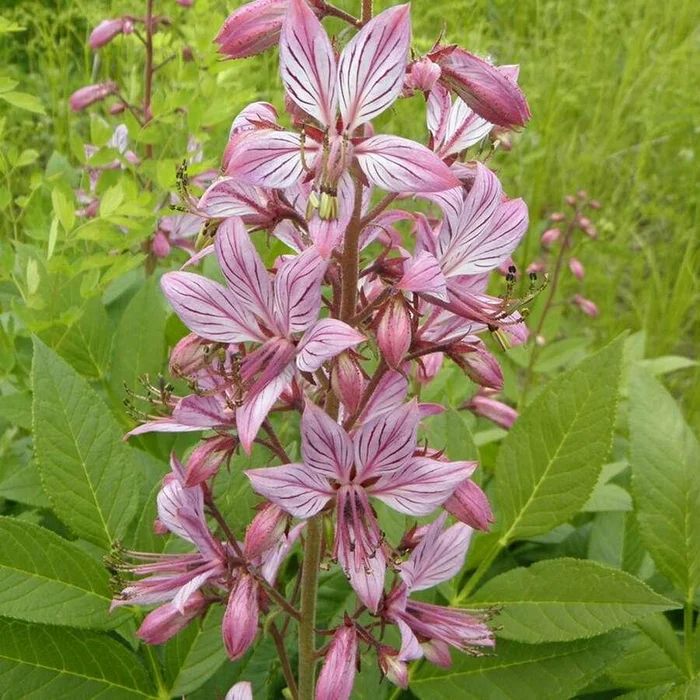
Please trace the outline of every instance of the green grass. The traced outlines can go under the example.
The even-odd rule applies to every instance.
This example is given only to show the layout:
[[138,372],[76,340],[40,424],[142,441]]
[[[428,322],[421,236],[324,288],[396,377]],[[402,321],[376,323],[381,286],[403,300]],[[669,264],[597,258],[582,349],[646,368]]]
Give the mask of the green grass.
[[[698,121],[700,94],[695,83],[700,70],[700,32],[693,0],[659,2],[591,0],[459,0],[432,2],[417,0],[413,5],[414,46],[420,51],[428,49],[446,22],[448,40],[501,62],[521,64],[521,83],[529,99],[533,117],[526,131],[517,137],[512,152],[498,155],[492,160],[510,194],[524,197],[530,206],[532,224],[529,237],[516,256],[522,266],[537,256],[546,213],[560,207],[563,195],[583,188],[602,202],[597,223],[601,239],[583,242],[578,252],[588,274],[579,291],[599,304],[602,316],[591,324],[600,339],[612,337],[623,328],[646,329],[649,357],[672,352],[691,355],[700,342],[698,318]],[[66,152],[70,127],[65,101],[70,92],[90,79],[93,59],[81,44],[90,27],[101,17],[136,11],[140,1],[119,0],[105,5],[57,1],[58,12],[40,2],[20,3],[8,13],[29,24],[27,34],[6,38],[0,56],[16,73],[25,70],[24,88],[42,95],[51,114],[38,133],[30,117],[11,124],[15,140],[49,154],[54,146]],[[240,63],[240,71],[250,71],[255,86],[240,95],[242,103],[254,96],[282,105],[280,89],[269,90],[264,81],[275,74],[273,57]],[[402,103],[381,122],[389,131],[422,137],[426,131],[419,106]],[[700,421],[700,373],[684,372],[674,381],[676,393],[683,396],[692,422]],[[197,0],[201,8],[206,4],[212,37],[230,4]],[[102,54],[104,61],[118,61],[120,48],[111,47]],[[123,64],[110,69],[128,77],[130,67]],[[563,294],[573,294],[573,283],[566,282]],[[345,8],[356,10],[355,4],[345,1]]]

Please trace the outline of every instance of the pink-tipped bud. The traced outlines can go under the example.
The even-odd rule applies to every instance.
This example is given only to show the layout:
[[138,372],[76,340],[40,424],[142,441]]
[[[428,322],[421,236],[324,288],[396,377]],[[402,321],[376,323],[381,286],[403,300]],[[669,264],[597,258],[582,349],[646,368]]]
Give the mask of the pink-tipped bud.
[[588,198],[588,195],[586,191],[582,189],[583,190],[579,190],[577,193],[578,198],[584,200]]
[[109,113],[112,115],[119,115],[125,111],[126,107],[123,103],[119,102],[112,105],[109,109]]
[[428,525],[414,525],[411,529],[405,532],[398,547],[399,551],[405,552],[414,550],[423,538],[429,527]]
[[601,205],[599,201],[597,200],[590,200],[589,205],[592,209],[596,210],[600,209]]
[[526,271],[528,275],[533,274],[541,274],[545,272],[547,268],[544,262],[538,261],[534,261],[527,267]]
[[288,4],[288,0],[254,0],[231,13],[213,41],[219,45],[219,52],[231,58],[244,58],[258,54],[279,43],[282,24]]
[[288,526],[289,518],[279,507],[271,503],[265,503],[245,531],[244,552],[247,559],[255,559],[271,548],[279,543],[280,539],[284,534]]
[[590,227],[592,222],[591,221],[588,217],[583,216],[579,216],[577,220],[577,222],[580,228],[584,230]]
[[494,521],[494,517],[487,498],[482,489],[471,480],[467,480],[458,486],[454,493],[444,505],[446,510],[464,523],[476,529],[487,531]]
[[438,374],[443,364],[444,356],[442,352],[438,352],[420,357],[416,365],[416,379],[420,384],[424,386],[430,383]]
[[399,367],[405,355],[410,347],[412,338],[411,319],[402,296],[396,296],[387,303],[382,312],[377,328],[376,336],[379,348],[384,358],[392,369]]
[[238,444],[238,439],[223,435],[207,439],[198,445],[192,452],[188,461],[185,477],[185,487],[191,487],[199,485],[218,472],[221,465],[228,459],[235,450]]
[[575,196],[571,195],[566,195],[565,200],[566,204],[572,207],[575,207],[577,203]]
[[222,635],[227,654],[233,661],[241,658],[251,645],[256,637],[258,628],[258,584],[249,574],[243,573],[235,582],[231,591],[222,623]]
[[562,222],[566,220],[566,216],[563,213],[559,212],[554,212],[549,217],[552,222],[557,223]]
[[171,248],[167,235],[161,230],[157,230],[153,238],[151,245],[151,250],[156,257],[161,259],[165,258],[169,255]]
[[195,618],[203,614],[209,606],[209,601],[199,592],[195,592],[184,605],[184,613],[180,612],[172,603],[167,603],[155,609],[145,617],[136,635],[150,645],[161,644],[167,641],[185,627]]
[[389,646],[381,645],[378,651],[378,660],[380,668],[384,676],[393,684],[405,690],[408,686],[408,668],[406,662],[399,659],[399,652]]
[[70,97],[69,102],[71,109],[75,112],[81,111],[87,107],[95,103],[103,100],[117,91],[117,84],[109,80],[109,82],[86,86],[75,91]]
[[518,412],[511,407],[499,401],[477,393],[465,406],[466,408],[476,415],[487,418],[506,430],[511,428],[513,424],[518,417]]
[[503,377],[500,365],[494,356],[483,347],[479,346],[473,351],[463,356],[461,364],[463,369],[472,381],[481,386],[498,390],[502,389],[503,385]]
[[162,536],[166,535],[170,533],[170,531],[166,525],[158,518],[156,518],[153,523],[153,532],[155,535]]
[[169,364],[170,373],[174,376],[179,377],[183,376],[188,377],[194,374],[209,362],[209,352],[212,344],[204,340],[195,334],[188,334],[176,344],[171,353]]
[[191,8],[194,4],[194,0],[176,0],[177,4],[183,7],[187,8]]
[[336,395],[351,415],[357,411],[360,405],[365,386],[365,380],[359,364],[353,355],[348,352],[344,352],[336,357],[331,370],[331,387]]
[[191,47],[186,45],[182,49],[181,55],[184,62],[187,63],[194,61],[194,53]]
[[357,634],[354,625],[345,625],[337,629],[331,642],[323,667],[319,676],[316,691],[316,700],[349,700],[353,688],[356,671],[358,647]]
[[90,35],[88,43],[91,49],[96,50],[106,45],[116,37],[121,34],[129,34],[133,32],[133,22],[125,18],[117,18],[119,19],[104,20],[94,28]]
[[593,302],[585,298],[582,295],[578,294],[573,298],[574,303],[578,306],[581,311],[591,317],[596,317],[599,315],[599,311],[597,305]]
[[584,279],[585,273],[584,268],[581,262],[576,258],[569,258],[569,268],[572,273],[577,279],[582,280]]
[[251,683],[247,681],[240,681],[230,688],[226,694],[224,700],[253,700],[252,687]]
[[541,244],[545,247],[549,247],[560,238],[561,232],[559,228],[550,228],[543,233],[541,237]]
[[526,98],[517,83],[496,67],[480,58],[461,49],[435,51],[434,57],[442,69],[441,81],[451,89],[480,116],[495,125],[508,128],[522,126],[529,120],[531,115]]
[[405,87],[410,91],[419,91],[428,92],[434,88],[441,75],[441,70],[439,66],[428,58],[424,57],[412,63],[409,67],[405,80]]

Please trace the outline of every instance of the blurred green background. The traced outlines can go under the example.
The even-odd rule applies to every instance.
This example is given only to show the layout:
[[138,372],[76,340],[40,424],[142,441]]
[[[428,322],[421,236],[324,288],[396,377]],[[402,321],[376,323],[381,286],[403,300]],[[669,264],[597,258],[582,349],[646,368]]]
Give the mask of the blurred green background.
[[[529,203],[532,227],[515,260],[523,268],[539,255],[539,236],[547,226],[546,215],[561,208],[564,195],[583,189],[603,204],[597,219],[599,240],[582,239],[576,252],[587,270],[584,282],[565,276],[562,299],[578,291],[599,304],[600,317],[573,316],[571,323],[600,343],[626,328],[646,331],[648,357],[666,354],[695,355],[700,339],[698,319],[698,161],[700,38],[697,3],[687,0],[661,2],[582,0],[442,0],[438,2],[413,2],[414,47],[418,53],[428,50],[445,25],[446,39],[501,63],[520,63],[520,82],[530,102],[533,118],[524,133],[515,136],[511,153],[497,153],[492,162],[510,196],[521,196]],[[90,30],[103,18],[143,12],[140,0],[117,0],[113,2],[5,0],[1,9],[5,24],[15,22],[26,29],[0,35],[0,63],[5,74],[43,102],[46,116],[18,111],[0,101],[0,117],[4,116],[3,148],[35,149],[44,165],[54,151],[70,157],[73,132],[89,139],[90,117],[70,114],[66,100],[73,90],[107,76],[136,91],[140,78],[139,43],[121,38],[94,55],[85,45]],[[233,115],[247,102],[261,98],[283,107],[274,54],[234,63],[218,61],[210,42],[233,4],[214,0],[195,0],[192,10],[183,10],[172,0],[156,0],[156,11],[176,17],[172,32],[158,41],[191,44],[200,60],[196,65],[175,62],[163,71],[156,88],[156,106],[179,98],[187,107],[168,145],[173,163],[184,147],[188,129],[204,131],[206,156],[217,163]],[[420,101],[403,102],[381,119],[381,129],[424,139],[426,130]],[[692,424],[700,425],[700,370],[689,368],[671,375],[671,387],[681,399]],[[1,230],[10,236],[11,229],[6,216]],[[11,182],[13,196],[23,185]],[[341,5],[356,11],[350,2]]]

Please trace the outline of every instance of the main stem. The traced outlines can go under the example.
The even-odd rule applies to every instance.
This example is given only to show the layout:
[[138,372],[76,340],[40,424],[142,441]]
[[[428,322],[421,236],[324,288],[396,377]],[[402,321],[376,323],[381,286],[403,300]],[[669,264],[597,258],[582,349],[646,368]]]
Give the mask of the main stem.
[[299,665],[298,696],[299,700],[313,700],[315,676],[315,630],[317,590],[323,530],[322,515],[310,519],[307,523],[303,565],[301,576],[301,618],[298,625],[299,635]]
[[[145,24],[145,47],[146,57],[144,73],[144,92],[143,115],[144,125],[147,125],[151,118],[152,87],[154,70],[153,61],[153,12],[154,0],[147,0]],[[153,148],[151,144],[147,144],[146,149],[146,155],[149,159],[153,157]]]
[[684,647],[687,670],[687,674],[689,678],[694,678],[694,639],[693,620],[694,604],[692,594],[684,606]]
[[[323,537],[323,517],[319,515],[308,521],[301,578],[301,616],[298,627],[299,631],[299,663],[298,696],[299,700],[313,700],[315,677],[315,626],[318,579]],[[348,323],[354,316],[357,304],[357,290],[359,274],[359,238],[363,227],[361,219],[362,207],[362,184],[356,181],[353,214],[345,232],[343,252],[341,259],[342,286],[341,291],[340,319]],[[337,404],[330,393],[326,409],[337,418]]]

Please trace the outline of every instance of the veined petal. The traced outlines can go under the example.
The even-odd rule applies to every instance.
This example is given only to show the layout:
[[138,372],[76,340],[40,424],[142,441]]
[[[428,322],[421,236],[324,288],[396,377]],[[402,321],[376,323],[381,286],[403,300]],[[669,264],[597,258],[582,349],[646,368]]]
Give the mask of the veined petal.
[[227,408],[218,396],[209,396],[189,395],[180,400],[173,412],[173,419],[183,424],[205,428],[233,423],[234,418],[234,411]]
[[236,343],[263,340],[254,319],[240,304],[232,292],[217,283],[202,276],[186,272],[169,272],[161,277],[161,286],[166,297],[177,314],[189,329],[201,337],[215,342]]
[[[228,156],[226,174],[239,179],[244,183],[274,188],[285,188],[294,185],[300,178],[303,172],[300,135],[289,132],[272,130],[243,131],[233,136],[227,148]],[[313,150],[313,142],[305,144],[305,152],[310,155]]]
[[210,580],[223,573],[223,567],[217,564],[209,569],[193,577],[188,583],[181,587],[172,600],[172,604],[179,613],[184,614],[186,605],[194,594],[198,591]]
[[468,246],[463,249],[463,263],[451,274],[469,275],[480,274],[493,269],[506,260],[517,246],[528,227],[528,207],[522,199],[514,199],[501,204],[498,208],[494,216],[491,229],[488,234],[476,240],[472,246]]
[[343,51],[339,62],[338,75],[340,109],[345,130],[350,133],[358,126],[376,117],[393,103],[402,91],[411,36],[409,5],[405,4],[388,9],[373,19],[351,40]]
[[377,418],[382,415],[399,408],[405,399],[408,388],[408,381],[404,375],[397,371],[392,371],[385,374],[378,384],[376,390],[368,402],[359,419],[358,423],[362,424],[373,418]]
[[420,418],[417,403],[414,399],[396,410],[369,421],[358,430],[354,437],[355,461],[358,472],[356,479],[358,483],[371,477],[391,474],[405,466],[415,451],[417,437],[416,432]]
[[303,464],[296,463],[282,466],[245,471],[251,482],[252,487],[255,491],[277,505],[289,514],[299,518],[309,518],[321,511],[332,497],[333,492],[325,478]]
[[344,350],[354,346],[367,338],[345,323],[335,319],[322,319],[315,324],[305,333],[297,347],[298,352],[296,363],[300,370],[308,372],[314,372],[322,366],[324,362],[334,357]]
[[123,439],[126,440],[131,437],[152,432],[196,432],[205,429],[197,425],[188,425],[179,423],[172,418],[160,418],[155,420],[144,423],[126,433]]
[[461,98],[457,98],[449,111],[444,133],[437,152],[443,157],[459,153],[485,138],[493,128],[493,124],[476,114]]
[[261,101],[257,101],[249,104],[241,110],[233,120],[229,134],[229,138],[235,134],[242,131],[259,129],[277,124],[277,111],[273,105],[267,102]]
[[493,227],[496,213],[501,203],[502,193],[500,184],[494,173],[484,165],[477,163],[477,171],[474,183],[462,206],[458,222],[454,230],[444,228],[437,243],[445,276],[449,277],[462,274],[461,270],[469,261],[469,255],[475,248],[489,233]]
[[323,259],[315,248],[311,248],[282,264],[276,276],[274,290],[277,322],[284,332],[305,331],[317,318],[321,303],[321,284],[329,262]]
[[351,586],[364,605],[372,612],[376,612],[383,592],[386,570],[386,557],[380,547],[373,555],[367,558],[366,564],[357,566],[353,556],[345,563],[339,556],[339,560],[349,577]]
[[463,566],[473,531],[469,526],[459,523],[443,531],[447,515],[443,513],[431,524],[418,545],[405,563],[401,565],[401,576],[409,591],[426,589],[448,580],[457,574]]
[[290,364],[272,379],[267,382],[263,388],[245,400],[243,404],[236,412],[236,423],[239,437],[246,452],[250,454],[252,444],[262,424],[279,397],[291,380],[294,374],[294,365]]
[[253,700],[252,687],[251,683],[247,681],[239,681],[231,687],[225,696],[223,700]]
[[302,442],[302,456],[307,467],[328,478],[345,482],[353,461],[353,453],[352,442],[344,429],[340,426],[322,409],[307,400],[301,422]]
[[287,4],[287,0],[255,0],[242,6],[230,14],[214,40],[220,46],[219,52],[234,58],[242,58],[255,55],[277,44],[281,27]]
[[472,474],[476,466],[474,462],[444,462],[424,457],[415,457],[395,472],[384,475],[373,485],[367,488],[368,492],[397,511],[410,515],[419,516],[427,515],[441,505],[452,495],[456,488]]
[[230,177],[223,177],[218,179],[204,192],[198,204],[198,208],[208,216],[215,218],[224,218],[238,216],[258,215],[264,210],[264,206],[260,200],[260,193],[252,186],[241,183]]
[[247,650],[253,642],[257,634],[258,628],[258,583],[247,573],[241,575],[235,583],[230,593],[225,613],[222,622],[222,632],[224,643],[227,653],[232,660],[239,659]]
[[430,293],[440,298],[447,299],[447,292],[446,281],[441,268],[436,258],[430,253],[424,250],[404,263],[404,275],[397,285],[398,289],[405,291]]
[[305,0],[290,0],[283,24],[280,42],[280,73],[287,93],[300,108],[327,127],[335,123],[336,103],[336,59],[329,39],[323,27]]
[[337,629],[330,644],[323,667],[319,676],[316,691],[315,700],[347,700],[351,697],[357,667],[358,645],[356,630],[354,626],[342,626]]
[[268,273],[241,219],[237,217],[226,219],[218,228],[215,240],[216,252],[219,265],[229,287],[246,309],[256,315],[266,323],[274,327],[273,310],[273,287]]
[[436,192],[459,186],[460,182],[442,160],[427,148],[410,140],[394,136],[378,135],[364,140],[354,148],[354,154],[362,170],[372,184],[390,192]]

